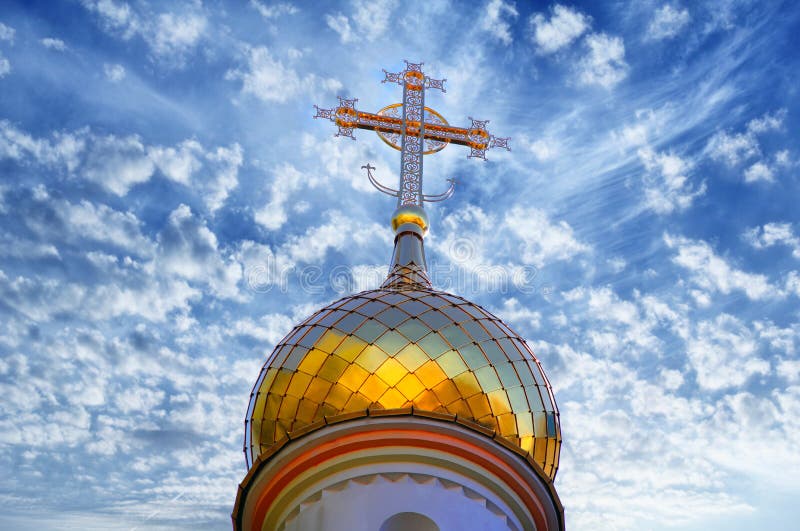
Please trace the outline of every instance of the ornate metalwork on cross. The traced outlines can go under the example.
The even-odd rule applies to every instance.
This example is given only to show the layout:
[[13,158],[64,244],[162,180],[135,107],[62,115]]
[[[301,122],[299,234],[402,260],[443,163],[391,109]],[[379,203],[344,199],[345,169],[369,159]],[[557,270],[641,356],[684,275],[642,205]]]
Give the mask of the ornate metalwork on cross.
[[371,183],[380,191],[398,198],[398,207],[415,205],[422,207],[424,202],[440,201],[452,196],[455,181],[450,180],[450,187],[447,192],[435,195],[424,194],[422,188],[423,156],[438,152],[451,142],[471,148],[468,158],[479,158],[486,160],[485,151],[497,147],[509,150],[508,138],[495,137],[487,131],[488,120],[476,120],[470,117],[471,125],[465,128],[451,126],[439,113],[425,106],[425,88],[440,89],[443,93],[445,79],[439,80],[428,77],[422,71],[422,63],[411,63],[406,61],[406,69],[398,74],[385,71],[384,81],[403,85],[403,102],[387,106],[375,113],[364,112],[356,109],[355,105],[358,100],[339,97],[339,106],[332,109],[322,109],[315,105],[316,113],[314,118],[326,118],[337,124],[338,130],[335,136],[345,136],[355,139],[353,132],[355,128],[373,130],[390,146],[401,151],[400,189],[396,190],[379,184],[372,174],[373,167],[368,164],[362,168],[366,169]]

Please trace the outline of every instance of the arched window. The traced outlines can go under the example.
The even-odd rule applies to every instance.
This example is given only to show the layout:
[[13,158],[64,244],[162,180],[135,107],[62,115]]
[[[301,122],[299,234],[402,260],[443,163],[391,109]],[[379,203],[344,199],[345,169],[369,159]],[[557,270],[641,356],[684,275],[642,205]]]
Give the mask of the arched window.
[[381,526],[379,531],[439,531],[439,527],[433,520],[426,516],[415,512],[401,512],[389,517]]

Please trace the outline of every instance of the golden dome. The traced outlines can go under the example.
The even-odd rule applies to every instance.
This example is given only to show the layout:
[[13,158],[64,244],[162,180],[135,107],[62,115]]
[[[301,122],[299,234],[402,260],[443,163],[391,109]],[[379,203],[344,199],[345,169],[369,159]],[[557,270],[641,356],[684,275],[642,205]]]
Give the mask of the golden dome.
[[561,438],[558,413],[551,387],[540,365],[525,341],[494,315],[461,297],[431,289],[423,268],[396,265],[383,287],[346,297],[323,308],[294,328],[276,347],[259,375],[248,407],[245,448],[249,463],[287,435],[325,417],[373,409],[413,408],[419,410],[453,414],[486,426],[532,455],[551,480],[557,471]]

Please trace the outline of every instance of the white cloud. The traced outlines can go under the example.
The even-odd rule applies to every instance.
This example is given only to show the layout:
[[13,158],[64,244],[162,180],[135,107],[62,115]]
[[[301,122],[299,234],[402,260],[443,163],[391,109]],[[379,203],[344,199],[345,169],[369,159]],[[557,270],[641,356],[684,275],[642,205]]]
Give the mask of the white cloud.
[[172,180],[183,184],[188,185],[193,175],[202,165],[199,159],[202,154],[202,146],[196,140],[185,140],[175,147],[167,147],[155,146],[148,149],[148,156],[154,163],[159,170],[168,178]]
[[165,64],[182,67],[188,54],[198,45],[204,36],[208,27],[208,20],[201,3],[187,3],[184,10],[158,13],[146,12],[147,6],[139,6],[135,9],[125,2],[118,3],[113,0],[80,0],[84,7],[97,15],[104,30],[126,40],[138,35],[145,41],[154,57]]
[[744,240],[757,249],[761,249],[771,247],[775,245],[784,245],[790,247],[794,257],[800,259],[800,236],[794,234],[791,223],[784,223],[772,222],[759,227],[754,227],[746,231],[743,235]]
[[800,341],[800,326],[794,324],[786,328],[780,328],[768,320],[766,321],[755,321],[752,328],[757,332],[759,340],[769,345],[770,350],[782,356],[794,356],[796,349],[795,344]]
[[302,134],[301,144],[303,157],[315,158],[321,167],[320,172],[327,179],[339,181],[358,192],[373,193],[374,189],[362,172],[352,171],[363,165],[365,160],[372,160],[372,164],[377,167],[376,174],[380,181],[388,183],[399,181],[393,157],[390,163],[382,157],[392,157],[391,153],[384,151],[377,155],[369,146],[367,142],[360,142],[344,141],[334,136],[333,131],[327,131],[322,139],[307,133]]
[[570,305],[570,311],[574,319],[584,319],[587,332],[584,339],[594,352],[617,359],[624,353],[635,359],[641,358],[645,352],[658,353],[662,342],[656,335],[656,329],[663,328],[672,331],[679,335],[683,335],[688,325],[684,315],[684,309],[679,307],[677,311],[664,302],[652,296],[641,296],[637,291],[633,300],[622,299],[609,287],[579,287],[563,293],[563,297]]
[[626,260],[620,257],[615,257],[607,260],[606,262],[610,269],[615,273],[619,273],[625,270],[627,264]]
[[[43,323],[59,315],[85,321],[102,321],[121,316],[139,317],[159,323],[176,312],[186,315],[192,302],[206,294],[225,299],[241,300],[238,284],[243,274],[240,263],[220,248],[216,237],[203,221],[194,216],[189,208],[183,205],[174,210],[154,242],[142,234],[143,224],[131,212],[120,212],[102,204],[95,204],[85,200],[76,203],[52,198],[42,189],[34,193],[35,204],[20,203],[21,222],[40,238],[43,247],[48,241],[58,245],[81,245],[84,256],[96,266],[89,283],[80,283],[73,280],[34,276],[9,278],[0,273],[0,294],[9,306],[27,318]],[[124,259],[100,250],[109,246],[123,251]]]
[[746,5],[734,0],[720,0],[714,4],[713,9],[709,9],[710,20],[707,20],[704,26],[704,33],[708,34],[720,30],[730,30],[735,27],[737,16],[737,8]]
[[204,180],[202,186],[204,190],[203,197],[207,206],[212,213],[219,209],[227,199],[231,191],[238,186],[238,171],[244,162],[243,150],[237,142],[227,147],[219,147],[205,154],[206,159],[213,174],[213,178]]
[[518,299],[513,297],[503,299],[502,307],[493,310],[494,313],[510,323],[517,325],[523,325],[535,330],[539,328],[542,316],[540,312],[532,310],[528,307],[520,303]]
[[[567,434],[561,456],[562,472],[559,494],[571,501],[571,526],[594,529],[627,529],[658,528],[665,521],[682,528],[703,522],[715,515],[754,514],[755,508],[742,502],[727,486],[737,484],[742,472],[757,481],[781,477],[782,463],[797,463],[796,423],[791,416],[797,408],[795,393],[776,389],[773,396],[736,395],[704,392],[726,390],[746,384],[749,380],[769,373],[769,364],[748,349],[754,348],[751,332],[739,322],[730,322],[724,317],[705,322],[691,337],[698,352],[696,376],[703,376],[701,392],[675,393],[688,387],[697,390],[693,373],[678,368],[657,370],[655,376],[640,377],[641,362],[621,363],[616,355],[599,351],[593,355],[566,344],[559,345],[537,342],[534,348],[539,356],[556,362],[547,373],[558,390],[563,432]],[[769,461],[779,468],[773,471],[757,458],[769,444]],[[658,494],[642,496],[646,493],[670,492],[668,504]],[[765,433],[765,438],[753,440],[751,433]],[[585,326],[597,330],[598,324],[592,320]],[[699,350],[704,346],[716,351],[712,354]],[[604,491],[613,491],[613,496],[597,496]],[[691,505],[693,512],[687,517],[686,507]],[[575,470],[591,470],[575,476]],[[676,358],[682,362],[683,347]],[[739,337],[744,338],[744,346],[737,343]],[[675,354],[667,356],[675,362]]]
[[319,182],[318,178],[302,173],[290,164],[283,164],[271,171],[273,176],[270,188],[271,197],[269,202],[255,213],[255,221],[269,230],[277,230],[288,220],[287,205],[291,194],[305,187],[316,187]]
[[[348,274],[338,276],[334,275],[331,279],[331,283],[337,293],[344,295],[355,292],[374,289],[378,288],[387,277],[389,269],[389,265],[358,264],[349,269]],[[341,279],[337,286],[337,279]]]
[[395,9],[398,4],[398,0],[353,0],[353,8],[352,19],[355,23],[358,35],[363,35],[366,40],[371,42],[385,35],[388,28],[391,17]]
[[716,255],[709,244],[701,240],[692,240],[681,237],[674,237],[665,233],[664,240],[669,249],[677,249],[677,254],[672,258],[672,262],[688,270],[691,274],[691,281],[704,290],[726,294],[736,291],[742,291],[750,300],[762,300],[782,297],[782,292],[770,283],[765,275],[749,273],[735,268],[722,258]]
[[8,74],[11,70],[11,65],[9,61],[0,53],[0,78],[1,78]]
[[[152,247],[148,239],[144,237],[141,231],[142,223],[136,216],[129,212],[120,212],[102,204],[94,204],[86,200],[75,204],[62,200],[54,203],[56,210],[70,231],[70,237],[74,237],[112,244],[135,254],[146,256],[152,254]],[[42,226],[39,231],[44,232],[47,228]]]
[[353,11],[350,17],[341,13],[325,15],[326,24],[338,34],[342,43],[352,42],[362,38],[369,42],[373,41],[382,36],[386,33],[392,14],[398,3],[396,0],[353,0]]
[[800,297],[800,273],[797,271],[790,271],[785,280],[785,287],[787,292],[796,296]]
[[375,223],[358,222],[352,218],[337,211],[328,211],[326,222],[322,225],[309,227],[302,235],[290,237],[281,248],[281,252],[294,263],[317,263],[322,260],[330,249],[341,251],[346,248],[360,248],[366,246],[385,235],[385,228]]
[[781,377],[790,382],[795,383],[800,382],[800,359],[781,359],[777,366],[777,374]]
[[247,287],[255,292],[262,293],[272,290],[276,285],[283,289],[287,288],[289,280],[287,274],[293,270],[294,264],[288,255],[274,251],[271,246],[257,243],[249,240],[245,240],[239,244],[235,257],[242,266]]
[[52,140],[34,138],[29,134],[19,129],[6,120],[0,120],[0,159],[7,158],[22,161],[30,157],[39,163],[47,165],[64,164],[71,172],[79,163],[79,157],[85,147],[85,135],[87,130],[81,129],[73,133],[54,133]]
[[[756,135],[782,129],[787,112],[785,108],[772,113],[767,113],[760,117],[749,121],[744,132],[731,134],[725,131],[719,131],[708,142],[706,150],[714,160],[721,160],[730,167],[735,166],[744,161],[761,154],[760,146]],[[764,162],[756,162],[745,173],[745,182],[753,182],[759,180],[772,181],[772,172]]]
[[760,161],[753,164],[744,171],[744,179],[746,183],[751,183],[760,181],[767,182],[774,182],[774,177],[772,169],[766,164]]
[[275,59],[266,47],[251,47],[246,50],[246,65],[241,68],[229,70],[225,75],[226,80],[240,80],[242,84],[241,94],[249,94],[265,102],[273,102],[284,103],[294,98],[300,94],[320,88],[327,91],[332,91],[340,89],[341,85],[336,79],[321,79],[312,74],[301,78],[295,70],[284,65],[279,59]]
[[637,147],[647,144],[648,138],[648,128],[646,124],[641,122],[624,126],[618,131],[613,132],[612,135],[616,144],[623,149],[630,147]]
[[[0,22],[0,41],[5,41],[13,43],[15,36],[15,29],[8,26]],[[11,64],[8,59],[4,57],[0,51],[0,79],[11,72]]]
[[121,81],[125,78],[126,74],[126,70],[122,65],[116,64],[109,64],[107,63],[103,65],[103,70],[105,75],[108,80],[115,83]]
[[789,150],[783,150],[776,152],[774,159],[775,160],[775,164],[781,167],[787,168],[793,165],[793,163],[791,159]]
[[662,381],[665,388],[672,391],[677,390],[684,382],[684,378],[682,373],[678,370],[662,369],[660,372],[660,376]]
[[[46,277],[19,277],[12,279],[3,278],[2,296],[14,308],[28,318],[44,322],[57,315],[69,315],[78,319],[105,320],[120,316],[136,316],[153,321],[162,321],[174,311],[188,312],[190,302],[201,296],[197,286],[208,286],[203,292],[219,298],[241,299],[237,284],[242,276],[240,263],[231,257],[225,257],[214,234],[183,205],[173,211],[154,243],[144,235],[142,222],[129,212],[120,212],[102,204],[95,204],[85,200],[75,203],[50,197],[43,189],[34,194],[35,203],[18,202],[22,223],[39,238],[41,249],[51,248],[53,256],[60,256],[55,246],[81,246],[84,256],[96,266],[89,284]],[[110,246],[125,257],[99,251]]]
[[148,181],[155,170],[155,166],[151,158],[147,156],[146,147],[137,134],[126,137],[117,137],[112,135],[97,138],[89,145],[83,174],[85,178],[96,183],[111,192],[119,196],[124,196],[133,186]]
[[290,15],[295,14],[299,11],[297,7],[289,3],[279,3],[267,5],[257,0],[251,0],[250,5],[258,11],[261,16],[268,20],[276,18],[282,15]]
[[228,147],[219,147],[206,151],[197,140],[184,140],[173,147],[155,146],[145,146],[136,135],[125,138],[94,138],[90,145],[83,174],[88,179],[94,181],[115,194],[123,196],[135,185],[148,181],[157,169],[168,179],[197,189],[210,211],[214,212],[222,206],[230,193],[238,184],[238,171],[243,161],[242,147],[235,143]]
[[556,223],[551,222],[545,212],[533,207],[513,206],[503,218],[503,226],[523,242],[521,259],[526,263],[541,267],[552,261],[568,260],[578,254],[588,252],[590,247],[576,239],[573,229],[567,222],[562,220]]
[[156,55],[162,57],[175,57],[179,58],[197,45],[205,32],[208,22],[204,14],[194,12],[178,13],[163,13],[158,16],[151,30],[145,37]]
[[[48,243],[40,243],[18,238],[12,235],[5,233],[0,233],[0,257],[10,257],[25,260],[33,260],[41,258],[53,258],[60,259],[61,256],[56,246]],[[0,209],[1,214],[3,209]]]
[[787,108],[777,110],[773,113],[766,113],[761,117],[753,119],[747,124],[747,130],[758,134],[782,129],[787,115]]
[[504,44],[508,45],[512,43],[511,26],[509,20],[517,17],[518,13],[513,2],[506,2],[503,0],[490,0],[485,9],[485,13],[481,20],[481,29],[489,33]]
[[591,17],[566,6],[556,4],[553,9],[549,20],[541,13],[534,14],[530,20],[532,36],[537,52],[541,54],[551,54],[569,45],[589,29],[592,21]]
[[712,321],[703,321],[699,323],[693,336],[687,343],[687,354],[691,363],[697,374],[697,382],[703,389],[714,390],[740,386],[756,375],[766,375],[770,373],[770,363],[758,356],[758,343],[752,332],[733,316],[726,314],[722,314]]
[[19,276],[13,279],[0,278],[0,293],[7,304],[28,319],[44,323],[60,315],[68,315],[79,319],[99,322],[121,316],[139,317],[156,322],[164,321],[169,314],[175,311],[188,312],[189,302],[200,297],[201,293],[182,280],[149,277],[143,278],[135,285],[129,286],[116,282],[88,286],[71,282],[65,282],[47,278]]
[[[512,207],[501,217],[490,214],[475,206],[465,207],[443,218],[441,231],[435,240],[430,241],[431,249],[443,254],[450,263],[475,275],[478,281],[491,286],[493,282],[502,280],[507,272],[530,274],[530,268],[522,267],[532,265],[538,268],[557,261],[567,261],[580,254],[590,252],[591,248],[577,239],[571,226],[563,220],[555,223],[550,220],[545,212],[534,207],[516,205]],[[506,234],[505,238],[497,238],[498,233]]]
[[672,301],[668,302],[660,299],[654,295],[646,294],[641,294],[634,292],[636,302],[640,305],[642,313],[647,316],[650,321],[669,328],[674,334],[683,339],[688,338],[689,320],[687,314],[689,310],[685,303]]
[[147,412],[156,408],[165,399],[165,394],[163,390],[150,388],[137,385],[128,387],[124,395],[119,395],[114,398],[115,406],[123,413],[127,415],[133,412]]
[[44,38],[39,41],[44,47],[58,51],[66,51],[67,47],[64,41],[60,39],[54,38]]
[[[560,391],[581,389],[582,393],[573,393],[573,396],[585,396],[590,399],[586,401],[596,407],[603,405],[620,391],[630,386],[635,379],[635,374],[624,364],[611,358],[602,356],[595,356],[575,349],[568,344],[552,345],[543,341],[539,341],[536,349],[543,353],[553,352],[561,362],[561,369],[547,372],[550,377],[557,376]],[[580,438],[577,432],[574,437]]]
[[[591,289],[587,290],[589,311],[595,314],[599,320],[608,320],[630,325],[639,320],[639,311],[635,304],[629,301],[621,300],[609,287],[605,287],[597,289]],[[566,295],[568,299],[572,295]]]
[[171,213],[167,224],[158,236],[158,251],[157,262],[159,270],[194,282],[207,283],[215,295],[222,298],[239,298],[238,282],[242,277],[242,269],[239,263],[231,259],[223,259],[220,255],[216,235],[208,229],[205,223],[194,215],[189,207],[182,204]]
[[126,39],[130,38],[139,31],[140,22],[128,4],[124,2],[117,3],[113,0],[80,0],[85,8],[96,13],[100,18],[101,23],[106,31],[120,31],[122,38]]
[[723,131],[715,134],[708,143],[707,148],[714,160],[722,160],[729,166],[736,166],[739,162],[760,154],[760,149],[757,140],[754,135],[747,133],[740,133],[731,135]]
[[546,161],[551,160],[559,155],[560,150],[558,144],[553,139],[537,139],[529,144],[529,149],[538,160],[543,162]]
[[[275,345],[291,330],[295,323],[289,315],[281,314],[268,314],[263,316],[256,322],[249,318],[240,319],[234,323],[232,327],[227,327],[225,333],[229,335],[243,335],[248,336],[271,345]],[[248,373],[247,378],[252,377]]]
[[167,279],[149,280],[136,287],[121,286],[117,284],[107,284],[93,287],[86,299],[82,301],[74,308],[72,312],[83,312],[86,319],[100,321],[120,316],[137,316],[155,322],[162,322],[173,312],[187,313],[190,308],[190,302],[198,300],[203,296],[201,292],[183,281]]
[[[480,207],[469,206],[445,217],[442,221],[442,228],[439,232],[442,236],[430,241],[430,248],[443,255],[448,264],[469,272],[480,282],[491,282],[495,280],[498,266],[507,265],[511,267],[518,264],[498,264],[497,259],[504,253],[498,249],[500,242],[494,238],[498,226],[504,225],[504,221],[483,211]],[[519,240],[514,238],[513,242],[519,246]]]
[[594,84],[609,89],[624,79],[627,75],[629,68],[625,60],[625,49],[622,38],[599,33],[586,36],[585,42],[589,52],[578,62],[578,80],[584,84]]
[[327,26],[339,34],[341,42],[346,44],[355,40],[355,35],[350,25],[348,17],[338,12],[336,15],[326,14],[325,18]]
[[[800,411],[800,386],[791,386],[783,389],[776,389],[771,393],[760,396],[747,392],[726,395],[715,404],[716,408],[712,417],[696,427],[697,433],[708,433],[704,438],[707,445],[707,457],[716,464],[751,477],[758,478],[776,488],[784,488],[791,485],[791,480],[787,482],[786,470],[793,470],[800,466],[797,441],[800,434],[800,424],[795,417]],[[752,433],[764,434],[764,438],[757,442],[752,440]]]
[[704,194],[706,189],[704,182],[697,187],[693,187],[688,176],[691,166],[689,162],[672,153],[656,153],[649,146],[638,150],[638,155],[648,174],[645,179],[645,206],[659,214],[668,214],[674,211],[682,211],[689,207],[696,198]]
[[303,84],[295,71],[286,67],[278,60],[274,59],[266,47],[254,47],[247,50],[247,70],[231,70],[226,73],[226,79],[233,80],[237,79],[242,81],[242,93],[252,95],[266,102],[285,102],[303,90]]
[[644,109],[637,109],[634,113],[635,121],[623,125],[619,128],[612,131],[610,136],[614,146],[624,153],[630,148],[647,148],[652,139],[657,141],[663,133],[663,131],[669,127],[670,110],[663,108],[657,110],[646,108]]
[[175,182],[196,188],[211,212],[218,210],[224,203],[231,191],[238,186],[238,170],[243,162],[243,150],[237,142],[228,147],[218,147],[206,152],[200,143],[195,140],[184,140],[174,147],[152,146],[146,148],[147,157],[165,177]]
[[691,17],[687,9],[683,9],[667,4],[656,10],[650,23],[647,30],[647,38],[654,40],[658,40],[675,37],[690,21]]
[[125,196],[133,186],[149,181],[157,169],[168,179],[198,189],[210,211],[215,211],[221,207],[230,193],[238,184],[238,170],[243,163],[243,154],[241,146],[235,143],[228,147],[216,147],[206,152],[200,143],[191,139],[180,142],[174,146],[146,145],[138,135],[119,137],[112,135],[96,136],[87,127],[71,133],[61,132],[54,133],[52,140],[44,138],[35,138],[4,120],[0,120],[0,159],[5,158],[20,160],[31,158],[38,163],[51,167],[63,164],[70,173],[75,172],[118,196]]
[[4,24],[0,21],[0,41],[5,41],[13,43],[15,36],[16,31],[15,29]]

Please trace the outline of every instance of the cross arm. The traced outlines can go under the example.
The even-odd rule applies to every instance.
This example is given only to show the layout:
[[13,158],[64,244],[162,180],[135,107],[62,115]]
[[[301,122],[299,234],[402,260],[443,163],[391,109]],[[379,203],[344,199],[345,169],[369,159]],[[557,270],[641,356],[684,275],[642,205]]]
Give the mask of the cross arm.
[[422,71],[422,63],[412,63],[406,60],[406,69],[398,73],[389,72],[384,69],[385,78],[382,82],[396,83],[400,85],[408,83],[413,86],[419,87],[439,89],[443,92],[447,92],[444,86],[446,79],[435,79],[425,75]]
[[[405,131],[403,129],[403,122],[401,118],[359,111],[350,105],[341,105],[334,109],[321,109],[316,106],[317,112],[314,118],[326,118],[337,124],[339,130],[336,136],[346,136],[354,138],[352,133],[354,129],[362,129],[378,131],[385,133],[405,134],[413,136],[419,135],[419,131],[422,124],[417,121],[407,121]],[[508,149],[508,138],[501,138],[490,135],[486,128],[487,121],[472,120],[472,127],[464,128],[432,123],[424,123],[424,138],[469,147],[471,151],[469,157],[485,158],[485,151],[497,147],[502,147]],[[341,100],[349,103],[357,100]]]
[[[472,123],[468,129],[441,124],[407,120],[404,128],[402,118],[359,111],[354,107],[358,100],[339,97],[340,106],[330,109],[324,109],[315,105],[316,113],[313,117],[327,119],[337,124],[338,130],[335,136],[345,136],[355,140],[353,132],[357,128],[402,135],[419,136],[420,128],[424,126],[424,138],[441,142],[463,145],[470,148],[469,158],[479,158],[486,159],[485,151],[496,147],[511,150],[508,144],[509,138],[496,137],[487,131],[488,120],[476,120],[470,117]],[[402,74],[391,74],[387,72],[387,81],[392,76],[402,76]]]
[[338,127],[338,131],[335,136],[345,136],[355,140],[353,133],[353,127],[348,125],[347,120],[341,120],[339,117],[351,112],[355,112],[355,103],[359,100],[355,99],[349,99],[338,97],[340,104],[338,107],[331,109],[325,109],[314,105],[316,112],[313,118],[322,118],[332,120]]

